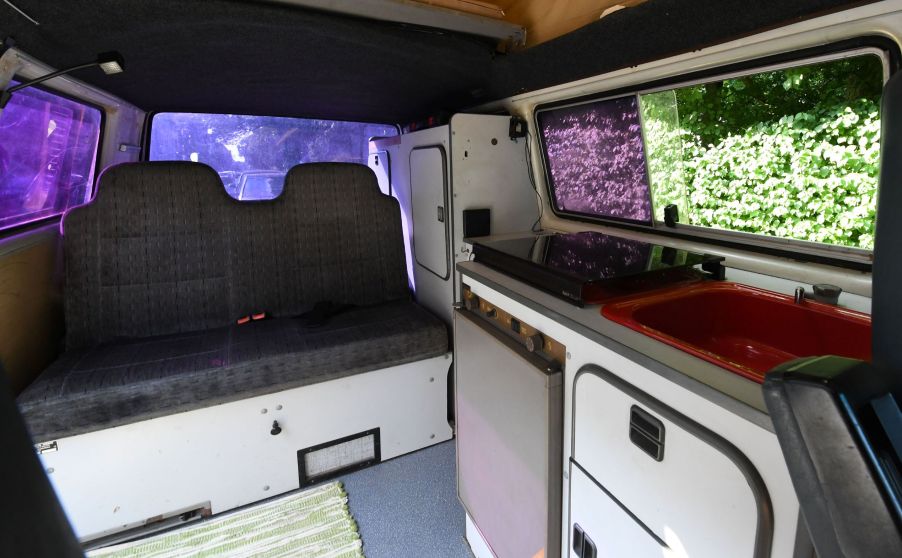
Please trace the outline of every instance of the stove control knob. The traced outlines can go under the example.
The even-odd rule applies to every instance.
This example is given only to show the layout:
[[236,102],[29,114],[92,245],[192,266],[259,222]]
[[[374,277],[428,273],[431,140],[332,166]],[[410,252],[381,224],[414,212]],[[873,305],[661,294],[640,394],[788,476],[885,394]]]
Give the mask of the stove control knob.
[[472,296],[465,299],[465,306],[468,310],[473,311],[478,311],[480,307],[480,302],[478,296]]
[[535,352],[543,349],[544,345],[544,338],[540,333],[536,333],[531,335],[526,338],[526,347],[529,352]]

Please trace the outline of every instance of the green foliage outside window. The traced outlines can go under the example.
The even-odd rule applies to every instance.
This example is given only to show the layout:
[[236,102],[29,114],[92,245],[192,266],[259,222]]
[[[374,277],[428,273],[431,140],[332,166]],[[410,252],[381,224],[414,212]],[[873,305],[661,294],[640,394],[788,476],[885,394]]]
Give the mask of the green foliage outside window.
[[639,96],[656,217],[663,220],[663,206],[673,203],[679,207],[681,223],[869,249],[873,247],[880,136],[879,104],[883,80],[882,61],[874,55],[861,56]]

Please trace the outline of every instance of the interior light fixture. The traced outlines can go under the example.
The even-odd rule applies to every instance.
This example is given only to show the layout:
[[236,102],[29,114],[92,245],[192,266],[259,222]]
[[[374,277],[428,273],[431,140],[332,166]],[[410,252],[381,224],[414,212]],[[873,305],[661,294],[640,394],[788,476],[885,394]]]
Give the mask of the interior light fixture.
[[29,87],[74,71],[96,66],[98,66],[108,75],[118,74],[124,71],[124,61],[122,56],[117,52],[107,52],[101,54],[93,61],[65,68],[51,73],[16,85],[0,92],[0,111],[6,106],[14,93],[19,90]]

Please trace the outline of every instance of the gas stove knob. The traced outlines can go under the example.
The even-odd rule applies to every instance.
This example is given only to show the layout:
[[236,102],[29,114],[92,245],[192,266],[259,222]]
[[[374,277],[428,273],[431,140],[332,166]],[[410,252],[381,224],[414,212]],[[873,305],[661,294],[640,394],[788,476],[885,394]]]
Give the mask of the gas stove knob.
[[526,338],[526,347],[529,352],[534,352],[543,349],[544,345],[544,338],[540,333],[536,333],[531,335]]

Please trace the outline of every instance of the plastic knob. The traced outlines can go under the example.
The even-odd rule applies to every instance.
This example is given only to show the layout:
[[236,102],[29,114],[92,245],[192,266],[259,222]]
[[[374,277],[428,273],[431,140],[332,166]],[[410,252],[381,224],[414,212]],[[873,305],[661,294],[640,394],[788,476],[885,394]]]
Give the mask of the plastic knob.
[[273,421],[272,428],[270,433],[274,436],[280,434],[282,430],[277,421]]
[[491,308],[487,310],[484,313],[486,317],[491,318],[495,318],[497,314],[497,312],[495,308]]
[[479,297],[473,296],[465,299],[465,306],[468,310],[473,311],[477,311],[480,305]]
[[540,333],[536,333],[531,335],[526,338],[526,347],[529,352],[534,352],[540,350],[544,347],[544,338]]

